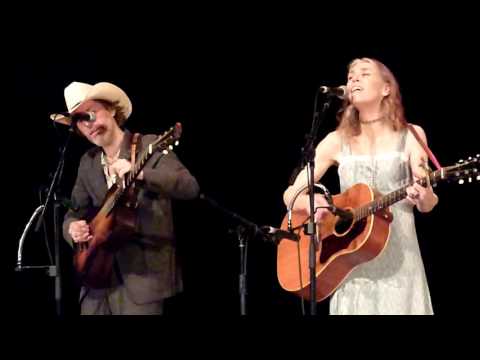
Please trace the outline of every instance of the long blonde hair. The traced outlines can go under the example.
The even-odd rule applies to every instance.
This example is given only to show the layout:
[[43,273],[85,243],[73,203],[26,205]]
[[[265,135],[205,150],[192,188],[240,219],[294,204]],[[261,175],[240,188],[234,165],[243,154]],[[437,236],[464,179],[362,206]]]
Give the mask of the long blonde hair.
[[[360,61],[366,62],[370,62],[376,65],[382,78],[390,87],[390,93],[383,98],[381,105],[385,115],[395,131],[405,128],[407,124],[404,114],[401,95],[398,83],[393,74],[384,64],[377,60],[370,58],[360,58],[358,59],[354,59],[348,66],[348,70],[349,70]],[[345,97],[342,108],[337,112],[337,119],[339,122],[337,129],[342,132],[348,137],[355,136],[360,134],[360,123],[358,110],[349,101],[348,97]]]

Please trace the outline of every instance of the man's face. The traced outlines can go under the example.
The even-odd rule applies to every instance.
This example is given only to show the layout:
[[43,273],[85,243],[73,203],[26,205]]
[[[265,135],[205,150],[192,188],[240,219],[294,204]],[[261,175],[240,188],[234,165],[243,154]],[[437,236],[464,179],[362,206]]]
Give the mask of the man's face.
[[88,100],[77,108],[72,114],[83,112],[91,112],[95,113],[95,121],[78,121],[77,126],[80,132],[92,143],[102,147],[110,144],[113,139],[114,129],[118,126],[114,117],[114,110],[107,109],[101,102],[93,100]]

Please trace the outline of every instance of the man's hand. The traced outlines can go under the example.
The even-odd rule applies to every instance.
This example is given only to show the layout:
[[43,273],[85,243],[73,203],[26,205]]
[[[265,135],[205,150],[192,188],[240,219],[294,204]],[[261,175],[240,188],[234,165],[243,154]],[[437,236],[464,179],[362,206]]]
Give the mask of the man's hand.
[[[132,170],[132,167],[131,162],[125,159],[117,159],[110,167],[110,172],[116,175],[120,178],[124,178],[125,174]],[[138,180],[143,180],[143,170],[142,170],[137,177]]]
[[75,243],[84,242],[89,241],[93,239],[93,237],[90,232],[90,229],[88,225],[85,220],[80,220],[76,221],[73,221],[69,226],[68,232],[72,238]]

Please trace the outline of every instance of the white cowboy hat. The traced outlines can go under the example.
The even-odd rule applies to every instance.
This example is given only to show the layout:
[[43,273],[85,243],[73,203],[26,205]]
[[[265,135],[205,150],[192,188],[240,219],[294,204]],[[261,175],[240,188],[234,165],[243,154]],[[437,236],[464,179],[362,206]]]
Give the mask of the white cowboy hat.
[[[124,91],[115,85],[107,82],[100,82],[94,85],[78,82],[73,82],[64,89],[64,95],[68,111],[68,113],[72,113],[76,109],[83,103],[88,100],[104,100],[113,104],[118,107],[121,113],[117,120],[120,127],[124,123],[131,114],[132,110],[132,105],[130,100]],[[51,114],[50,118],[55,121],[67,125],[71,125],[71,119],[63,114],[61,113]]]

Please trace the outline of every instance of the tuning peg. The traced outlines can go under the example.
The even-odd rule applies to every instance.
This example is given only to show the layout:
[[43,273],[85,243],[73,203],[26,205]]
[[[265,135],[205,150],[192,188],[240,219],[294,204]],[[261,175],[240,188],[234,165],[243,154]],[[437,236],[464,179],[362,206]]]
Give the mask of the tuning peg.
[[171,152],[173,150],[173,146],[172,145],[168,145],[170,146],[168,147]]
[[465,181],[463,180],[465,179],[461,179],[457,182],[461,185],[464,184]]
[[469,177],[468,180],[469,183],[473,182],[472,181],[472,177]]
[[168,150],[164,150],[161,152],[165,155],[167,155],[169,153]]
[[461,159],[457,162],[459,163],[463,163],[464,161],[465,160]]
[[175,146],[178,146],[179,145],[179,141],[178,140],[175,142]]
[[480,181],[480,176],[479,174],[476,178],[477,181]]

